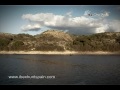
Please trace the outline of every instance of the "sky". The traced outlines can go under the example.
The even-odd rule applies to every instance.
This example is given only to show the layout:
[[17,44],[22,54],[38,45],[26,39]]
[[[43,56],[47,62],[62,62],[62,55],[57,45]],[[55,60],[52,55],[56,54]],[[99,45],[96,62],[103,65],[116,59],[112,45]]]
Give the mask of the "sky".
[[10,33],[15,34],[24,33],[34,35],[39,34],[47,30],[53,29],[57,30],[61,30],[65,32],[68,32],[74,34],[89,34],[107,32],[120,32],[120,5],[0,5],[0,32],[6,33]]

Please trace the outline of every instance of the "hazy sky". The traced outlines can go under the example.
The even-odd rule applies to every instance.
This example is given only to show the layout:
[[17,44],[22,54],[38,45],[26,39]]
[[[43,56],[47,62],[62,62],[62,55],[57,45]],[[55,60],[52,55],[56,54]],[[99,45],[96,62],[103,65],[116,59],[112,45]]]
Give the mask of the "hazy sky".
[[50,29],[56,29],[63,30],[63,31],[77,34],[81,34],[98,33],[111,31],[114,32],[120,32],[120,5],[0,5],[0,32],[11,33],[16,34],[20,33],[24,33],[33,34],[31,35],[39,34],[44,31]]

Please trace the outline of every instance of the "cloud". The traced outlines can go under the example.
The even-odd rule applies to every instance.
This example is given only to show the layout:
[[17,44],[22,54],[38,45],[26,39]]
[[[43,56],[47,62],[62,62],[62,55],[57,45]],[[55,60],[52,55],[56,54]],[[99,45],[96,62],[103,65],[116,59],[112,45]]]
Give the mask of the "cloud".
[[85,17],[86,16],[92,12],[90,10],[86,10],[84,13]]
[[66,15],[70,17],[72,16],[72,10],[71,12],[67,12]]
[[99,33],[109,31],[118,31],[118,30],[120,27],[120,21],[115,20],[113,21],[109,21],[105,18],[109,16],[110,12],[104,11],[106,12],[98,13],[92,13],[93,16],[91,17],[89,16],[88,18],[87,14],[92,12],[88,10],[83,14],[83,15],[78,17],[74,17],[72,16],[72,12],[67,12],[65,16],[61,15],[56,15],[52,13],[46,13],[30,14],[24,14],[22,17],[23,19],[28,20],[28,23],[33,22],[31,23],[36,23],[34,24],[29,24],[25,26],[22,27],[22,30],[25,31],[35,31],[39,30],[44,27],[50,28],[53,29],[63,30],[71,33],[78,34],[84,34]]
[[29,25],[31,24],[24,26],[23,26],[20,28],[24,31],[38,31],[40,29],[40,25],[39,24]]
[[24,19],[31,21],[38,22],[47,21],[51,21],[54,16],[54,14],[50,13],[40,13],[36,14],[32,15],[34,14],[25,14],[21,17]]
[[120,32],[120,21],[118,20],[111,20],[108,25],[109,25],[109,29],[106,31],[115,32]]
[[102,18],[107,17],[108,17],[110,12],[104,11],[104,12],[99,14],[95,13],[95,16],[102,17]]
[[84,16],[92,16],[102,18],[108,17],[110,12],[106,11],[105,11],[101,13],[93,13],[89,10],[87,10],[84,12]]

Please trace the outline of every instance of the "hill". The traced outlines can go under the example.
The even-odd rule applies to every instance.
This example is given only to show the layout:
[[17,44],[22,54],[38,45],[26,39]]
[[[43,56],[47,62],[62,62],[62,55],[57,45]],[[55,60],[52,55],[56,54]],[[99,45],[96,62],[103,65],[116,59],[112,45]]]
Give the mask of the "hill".
[[64,51],[68,50],[73,51],[120,51],[120,32],[108,32],[95,34],[89,35],[74,35],[67,33],[64,32],[59,30],[48,30],[40,34],[34,36],[27,34],[12,34],[0,33],[0,51]]
[[58,30],[49,30],[47,31],[46,31],[39,35],[36,35],[35,37],[37,41],[37,42],[36,46],[35,44],[36,50],[44,50],[47,51],[45,50],[54,51],[62,51],[66,50],[67,46],[67,44],[74,42],[73,41],[72,37],[70,36],[71,35]]

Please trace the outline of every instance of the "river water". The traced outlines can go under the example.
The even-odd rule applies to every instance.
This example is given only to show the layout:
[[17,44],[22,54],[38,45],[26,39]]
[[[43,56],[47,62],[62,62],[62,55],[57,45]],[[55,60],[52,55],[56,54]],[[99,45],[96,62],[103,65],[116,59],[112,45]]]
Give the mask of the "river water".
[[70,55],[72,56],[68,55],[0,55],[0,85],[120,85],[120,55]]

